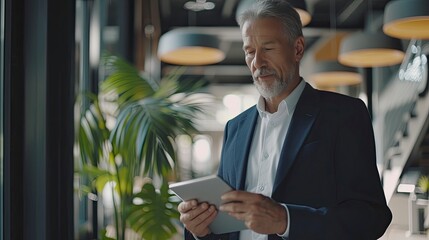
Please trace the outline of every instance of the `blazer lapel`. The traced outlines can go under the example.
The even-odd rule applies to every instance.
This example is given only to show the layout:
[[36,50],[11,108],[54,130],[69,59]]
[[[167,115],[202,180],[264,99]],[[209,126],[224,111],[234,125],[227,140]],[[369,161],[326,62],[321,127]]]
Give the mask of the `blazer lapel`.
[[243,116],[239,123],[239,128],[235,148],[236,146],[235,156],[237,165],[234,167],[237,171],[237,179],[240,181],[236,187],[241,190],[244,190],[247,170],[247,166],[250,148],[253,137],[255,126],[257,121],[258,113],[256,107],[253,107],[248,113],[247,115]]
[[292,117],[286,138],[283,145],[278,166],[273,188],[273,194],[292,166],[303,143],[310,131],[316,117],[319,111],[318,102],[318,93],[307,83],[305,88],[298,102],[293,116]]

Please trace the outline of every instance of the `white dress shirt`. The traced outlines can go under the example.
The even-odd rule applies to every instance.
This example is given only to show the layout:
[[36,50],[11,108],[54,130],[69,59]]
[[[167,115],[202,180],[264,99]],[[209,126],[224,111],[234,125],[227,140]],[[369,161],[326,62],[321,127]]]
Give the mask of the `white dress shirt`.
[[[277,112],[271,113],[265,111],[265,101],[261,96],[256,106],[259,113],[259,117],[256,125],[250,150],[245,183],[245,191],[262,194],[266,196],[271,197],[278,164],[283,145],[290,123],[293,114],[297,103],[305,86],[305,81],[302,79],[298,86],[292,92],[292,93],[279,104]],[[240,240],[267,240],[269,236],[256,233],[250,230],[244,230],[240,232]],[[287,237],[289,234],[290,219],[288,210],[285,204],[282,205],[286,208],[289,221],[285,233],[280,237]]]

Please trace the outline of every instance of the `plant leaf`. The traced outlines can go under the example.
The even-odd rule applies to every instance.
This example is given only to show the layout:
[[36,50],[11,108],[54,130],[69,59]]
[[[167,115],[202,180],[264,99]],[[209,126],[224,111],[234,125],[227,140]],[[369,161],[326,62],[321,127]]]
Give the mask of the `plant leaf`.
[[116,56],[105,56],[105,63],[106,67],[113,72],[107,78],[101,85],[101,91],[106,93],[110,92],[114,92],[118,96],[118,100],[119,106],[143,99],[150,96],[154,95],[154,90],[150,84],[149,85],[148,79],[144,79],[132,65],[128,63],[124,60]]
[[158,192],[151,183],[147,183],[143,187],[141,192],[134,195],[134,197],[139,198],[143,200],[143,204],[139,205],[133,205],[129,210],[128,223],[132,229],[141,235],[145,239],[162,240],[171,238],[177,231],[175,221],[180,217],[177,209],[178,202],[174,201],[173,195],[168,192],[168,185],[164,183]]

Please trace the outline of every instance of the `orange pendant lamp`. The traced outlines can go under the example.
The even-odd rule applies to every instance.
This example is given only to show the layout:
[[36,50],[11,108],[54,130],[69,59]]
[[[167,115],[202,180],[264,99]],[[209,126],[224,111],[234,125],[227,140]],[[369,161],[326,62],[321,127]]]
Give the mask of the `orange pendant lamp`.
[[388,35],[396,38],[405,39],[429,39],[429,0],[395,0],[388,3],[385,8],[383,29],[384,33]]
[[340,45],[340,52],[338,58],[339,62],[344,65],[354,67],[381,67],[395,65],[401,63],[405,54],[402,48],[401,42],[398,39],[392,38],[380,32],[358,32],[345,37]]

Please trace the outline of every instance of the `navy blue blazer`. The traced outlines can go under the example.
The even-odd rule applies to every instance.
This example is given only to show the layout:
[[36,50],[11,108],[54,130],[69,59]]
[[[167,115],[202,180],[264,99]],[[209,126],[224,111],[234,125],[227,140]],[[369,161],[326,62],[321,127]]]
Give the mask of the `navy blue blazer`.
[[[290,216],[290,225],[289,240],[322,239],[345,239],[372,240],[381,237],[390,223],[392,216],[386,202],[376,166],[376,160],[374,136],[371,121],[366,107],[361,100],[339,94],[316,90],[307,84],[297,104],[282,150],[271,197],[276,201],[287,204]],[[218,175],[233,187],[240,190],[244,190],[249,151],[258,115],[255,105],[227,123],[224,134],[224,141]],[[220,239],[237,240],[240,235],[236,232],[220,235],[212,234],[202,239]],[[185,239],[193,239],[189,232],[185,231]],[[282,239],[275,235],[270,235],[268,239]]]

